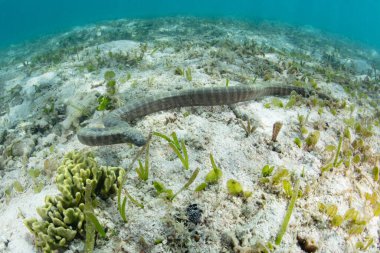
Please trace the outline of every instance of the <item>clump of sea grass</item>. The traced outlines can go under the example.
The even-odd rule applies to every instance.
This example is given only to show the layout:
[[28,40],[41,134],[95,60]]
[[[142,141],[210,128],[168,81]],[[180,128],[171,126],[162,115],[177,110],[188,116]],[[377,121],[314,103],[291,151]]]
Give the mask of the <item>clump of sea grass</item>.
[[279,232],[276,237],[275,243],[276,245],[280,245],[282,240],[282,238],[285,233],[292,214],[294,206],[298,196],[299,190],[299,185],[300,183],[298,179],[295,184],[291,199],[289,205]]
[[160,137],[166,140],[170,146],[176,154],[182,163],[183,167],[187,170],[189,169],[189,159],[185,143],[183,140],[180,143],[175,132],[174,131],[171,135],[172,138],[164,134],[156,132],[154,132],[153,135]]
[[239,121],[239,122],[241,126],[244,130],[246,134],[246,138],[247,137],[251,134],[256,130],[256,125],[252,124],[250,119],[247,119],[247,123],[246,125],[242,122],[244,121]]
[[313,150],[318,142],[320,137],[320,133],[319,131],[315,131],[311,133],[310,133],[305,140],[306,145],[308,150]]

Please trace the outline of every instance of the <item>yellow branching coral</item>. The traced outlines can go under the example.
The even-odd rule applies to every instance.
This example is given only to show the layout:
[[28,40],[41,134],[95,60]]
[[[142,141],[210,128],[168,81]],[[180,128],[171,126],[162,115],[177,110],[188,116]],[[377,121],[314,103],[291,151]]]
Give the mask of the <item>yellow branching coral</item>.
[[65,157],[61,165],[57,171],[58,173],[55,180],[57,187],[61,194],[54,196],[46,196],[44,206],[37,208],[37,212],[43,220],[38,220],[35,218],[25,219],[24,223],[29,230],[35,235],[36,246],[46,252],[50,252],[59,248],[65,247],[78,235],[84,235],[84,230],[85,216],[84,212],[85,190],[87,184],[91,184],[93,189],[91,194],[94,199],[97,196],[105,199],[117,192],[117,184],[120,183],[125,173],[124,169],[117,167],[111,167],[99,166],[95,160],[92,154],[80,152],[69,152]]

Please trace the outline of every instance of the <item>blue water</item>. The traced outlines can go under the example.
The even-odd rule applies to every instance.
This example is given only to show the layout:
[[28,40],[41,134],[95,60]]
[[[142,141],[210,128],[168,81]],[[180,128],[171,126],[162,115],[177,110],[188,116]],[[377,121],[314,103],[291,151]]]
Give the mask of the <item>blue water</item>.
[[167,16],[185,15],[205,17],[231,17],[245,19],[263,19],[277,21],[301,26],[308,25],[355,41],[375,48],[380,49],[380,0],[374,0],[261,0],[190,0],[186,1],[172,0],[67,0],[60,1],[44,0],[0,0],[0,47],[5,47],[13,43],[21,43],[26,40],[37,38],[43,35],[66,31],[73,27],[100,21],[124,18],[147,18]]

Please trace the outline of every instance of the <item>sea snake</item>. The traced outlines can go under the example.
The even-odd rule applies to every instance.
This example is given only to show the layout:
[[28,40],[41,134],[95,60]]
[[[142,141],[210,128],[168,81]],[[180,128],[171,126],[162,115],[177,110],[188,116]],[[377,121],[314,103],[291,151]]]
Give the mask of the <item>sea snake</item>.
[[257,99],[267,96],[288,96],[293,91],[303,96],[308,96],[313,93],[324,99],[331,99],[326,95],[321,93],[317,93],[305,88],[292,86],[271,86],[267,87],[239,86],[231,86],[229,87],[213,87],[192,89],[170,92],[130,102],[123,106],[108,113],[103,119],[104,128],[83,128],[78,131],[77,135],[80,142],[87,145],[94,146],[107,145],[121,143],[131,143],[138,146],[142,146],[146,143],[146,139],[140,131],[132,127],[128,122],[152,113],[179,107],[196,106],[230,105],[240,102]]

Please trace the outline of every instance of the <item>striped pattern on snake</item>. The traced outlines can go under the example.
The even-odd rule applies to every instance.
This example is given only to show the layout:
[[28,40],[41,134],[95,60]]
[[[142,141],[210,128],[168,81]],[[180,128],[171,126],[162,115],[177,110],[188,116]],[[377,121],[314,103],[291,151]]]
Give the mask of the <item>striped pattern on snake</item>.
[[230,105],[235,103],[257,99],[267,96],[285,96],[289,95],[294,91],[303,96],[308,96],[313,93],[324,99],[330,99],[327,95],[313,92],[306,88],[291,86],[272,86],[259,88],[250,86],[234,86],[232,87],[215,87],[192,89],[177,91],[150,97],[128,103],[124,106],[108,113],[103,120],[104,128],[83,128],[78,131],[77,135],[80,142],[87,145],[93,146],[108,145],[120,143],[131,143],[138,146],[142,146],[146,143],[146,139],[141,132],[131,126],[128,122],[133,120],[158,111],[167,110],[179,107],[196,106]]

